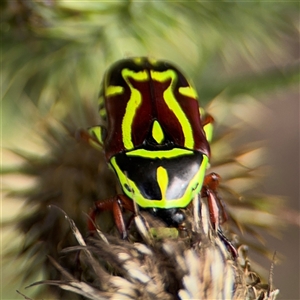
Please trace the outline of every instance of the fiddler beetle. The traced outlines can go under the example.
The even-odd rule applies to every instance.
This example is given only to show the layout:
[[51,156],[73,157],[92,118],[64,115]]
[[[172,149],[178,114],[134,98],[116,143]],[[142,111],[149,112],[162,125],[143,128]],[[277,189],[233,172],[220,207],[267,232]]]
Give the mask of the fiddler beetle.
[[106,73],[103,80],[99,100],[99,115],[106,121],[106,126],[95,126],[89,129],[87,139],[92,144],[100,146],[104,151],[107,161],[115,173],[118,179],[124,194],[119,194],[112,198],[96,202],[95,207],[90,214],[89,230],[95,230],[94,221],[98,213],[105,210],[112,210],[117,228],[123,238],[127,238],[127,230],[122,213],[123,209],[135,212],[133,200],[139,208],[147,211],[163,220],[169,226],[180,228],[184,225],[185,216],[183,211],[200,192],[203,197],[207,197],[211,223],[214,229],[218,231],[219,223],[219,199],[216,194],[216,190],[220,177],[214,173],[205,176],[210,157],[210,148],[209,143],[212,137],[213,119],[208,115],[204,116],[203,110],[199,108],[197,93],[195,89],[181,72],[173,65],[165,61],[159,61],[143,57],[138,57],[117,61]]

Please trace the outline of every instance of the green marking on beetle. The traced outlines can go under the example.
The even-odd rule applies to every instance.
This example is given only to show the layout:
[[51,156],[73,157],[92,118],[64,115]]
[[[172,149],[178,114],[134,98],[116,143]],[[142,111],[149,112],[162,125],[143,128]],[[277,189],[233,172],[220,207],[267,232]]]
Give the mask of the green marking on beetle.
[[98,126],[95,126],[88,129],[89,133],[97,139],[100,144],[103,144],[102,133],[102,128],[99,124]]
[[158,60],[157,60],[153,58],[149,57],[148,60],[149,61],[151,65],[157,65],[158,64]]
[[201,107],[199,107],[199,111],[200,115],[203,115],[201,116],[205,115],[205,110]]
[[192,98],[196,100],[197,100],[198,97],[197,94],[196,90],[190,86],[186,86],[188,87],[180,87],[179,89],[179,93],[190,98]]
[[127,150],[134,148],[134,145],[132,141],[132,125],[134,117],[136,116],[136,112],[142,101],[142,97],[140,91],[134,88],[130,82],[128,78],[132,78],[137,81],[146,81],[149,79],[149,75],[146,70],[137,72],[127,69],[122,69],[122,75],[124,79],[128,85],[131,91],[131,95],[128,101],[122,122],[122,133],[123,141],[124,145]]
[[98,105],[104,106],[105,99],[104,99],[103,95],[101,95],[98,100]]
[[167,191],[169,180],[167,170],[161,166],[160,165],[157,169],[157,181],[161,192],[162,198],[162,199],[166,198]]
[[207,141],[210,142],[212,141],[213,131],[213,124],[211,123],[206,124],[203,128],[206,136]]
[[99,115],[103,118],[106,118],[107,115],[104,103],[104,99],[103,95],[99,97],[98,102],[99,112],[98,110]]
[[115,86],[111,85],[107,87],[106,87],[105,91],[105,95],[106,97],[113,96],[120,94],[122,94],[124,91],[124,87],[120,86]]
[[155,120],[152,127],[152,136],[154,139],[158,144],[161,144],[164,139],[164,134],[162,129],[158,121],[156,120]]
[[105,108],[101,108],[99,111],[99,113],[100,117],[105,118],[107,114],[106,113],[106,109]]
[[100,126],[95,126],[88,129],[88,133],[89,133],[91,137],[88,141],[91,146],[96,149],[102,151],[103,149],[103,142],[101,136],[101,130]]
[[[210,143],[212,140],[213,135],[213,131],[214,127],[213,128],[213,123],[209,122],[211,123],[207,123],[204,127],[203,125],[203,130],[204,130],[207,141]],[[199,107],[199,110],[200,116],[205,116],[205,110],[201,107]]]
[[173,91],[175,83],[177,79],[176,71],[172,70],[161,72],[150,70],[151,77],[152,79],[160,82],[164,82],[171,78],[171,82],[168,88],[164,92],[163,96],[166,103],[168,107],[175,115],[181,125],[182,130],[185,138],[184,146],[189,149],[194,149],[194,142],[192,128],[190,123],[184,112],[180,106],[174,95]]
[[141,149],[134,150],[126,153],[127,156],[136,156],[146,158],[154,159],[171,158],[176,158],[180,156],[187,155],[193,155],[194,152],[191,150],[179,148],[174,148],[170,150],[161,150],[153,151],[149,150]]
[[[167,170],[161,167],[158,168],[157,173],[158,178],[157,179],[158,184],[162,192],[162,199],[147,199],[142,195],[134,181],[130,180],[122,171],[119,167],[116,162],[116,158],[114,156],[110,161],[110,163],[117,175],[120,181],[123,191],[129,198],[134,199],[138,205],[144,208],[163,208],[167,209],[176,207],[181,208],[185,207],[189,204],[196,194],[200,192],[204,178],[208,162],[208,157],[204,155],[203,160],[201,166],[198,171],[190,181],[182,197],[175,199],[168,199],[165,192],[167,185],[168,178]],[[126,183],[132,189],[130,191],[124,187]],[[158,150],[153,152],[159,152]]]
[[134,63],[139,65],[140,64],[143,62],[143,58],[141,57],[137,57],[133,58]]
[[[119,167],[117,163],[116,162],[116,158],[115,156],[111,158],[110,163],[113,169],[116,173],[120,181],[122,188],[126,195],[132,199],[140,198],[141,195],[138,188],[135,183],[126,176]],[[126,187],[126,185],[130,187],[128,190]],[[139,201],[135,201],[139,204],[140,205]]]

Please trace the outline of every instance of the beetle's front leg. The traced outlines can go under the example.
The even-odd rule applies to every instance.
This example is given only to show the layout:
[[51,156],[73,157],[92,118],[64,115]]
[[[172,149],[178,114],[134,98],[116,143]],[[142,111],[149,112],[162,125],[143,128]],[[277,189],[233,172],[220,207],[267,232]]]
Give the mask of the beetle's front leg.
[[120,234],[122,239],[127,239],[127,228],[124,221],[123,214],[123,209],[128,210],[134,213],[134,206],[132,201],[127,196],[123,195],[118,195],[114,197],[103,201],[97,201],[95,204],[96,207],[91,211],[89,215],[90,219],[88,221],[88,228],[91,232],[96,230],[95,225],[95,220],[97,215],[103,211],[110,210],[113,212],[114,220],[116,226]]

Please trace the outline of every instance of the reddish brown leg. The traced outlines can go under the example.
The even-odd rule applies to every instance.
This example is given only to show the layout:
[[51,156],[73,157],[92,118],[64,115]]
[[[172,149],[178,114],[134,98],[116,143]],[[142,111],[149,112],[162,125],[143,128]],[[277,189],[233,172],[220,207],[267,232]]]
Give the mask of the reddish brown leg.
[[208,124],[211,123],[215,122],[214,121],[214,118],[210,115],[209,114],[205,114],[205,117],[204,118],[201,122],[203,127]]
[[231,243],[224,235],[219,227],[220,210],[222,214],[222,223],[228,220],[228,218],[226,213],[225,206],[222,200],[217,193],[217,189],[219,185],[220,177],[217,173],[211,173],[206,176],[204,180],[203,186],[201,192],[201,197],[207,197],[208,201],[208,205],[211,225],[225,245],[228,250],[231,254],[234,260],[238,256],[237,251]]
[[84,129],[78,129],[75,134],[75,138],[79,141],[84,141],[82,142],[90,144],[91,142],[91,141],[101,146],[103,145],[93,136],[86,130]]
[[217,187],[218,188],[221,177],[217,174],[215,173],[211,173],[207,175],[206,175],[204,179],[203,186],[211,190],[216,191]]
[[223,224],[228,219],[222,199],[218,196],[217,191],[217,189],[219,185],[220,177],[219,175],[215,173],[210,173],[212,174],[209,174],[205,177],[201,193],[203,197],[207,197],[208,201],[209,212],[210,216],[210,220],[214,230],[217,230],[219,226],[220,214],[219,212],[221,211],[222,215],[221,219]]
[[208,201],[208,205],[210,218],[211,223],[214,230],[217,230],[219,227],[219,208],[217,204],[217,200],[215,195],[212,191],[208,189],[206,192]]
[[130,211],[134,213],[134,207],[133,203],[131,199],[124,195],[118,195],[114,197],[103,201],[98,201],[95,203],[96,207],[89,213],[90,218],[88,221],[88,228],[91,232],[96,230],[95,225],[95,220],[97,215],[106,210],[111,210],[113,213],[115,223],[118,230],[120,234],[122,239],[125,239],[127,236],[127,228],[125,225],[122,210],[126,210]]

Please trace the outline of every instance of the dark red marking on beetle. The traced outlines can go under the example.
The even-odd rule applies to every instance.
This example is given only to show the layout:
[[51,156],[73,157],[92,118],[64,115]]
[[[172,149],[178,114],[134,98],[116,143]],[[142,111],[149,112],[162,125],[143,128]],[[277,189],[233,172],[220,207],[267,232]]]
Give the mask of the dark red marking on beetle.
[[[210,157],[210,148],[205,136],[201,122],[198,103],[197,99],[190,98],[179,93],[179,88],[190,86],[179,70],[170,64],[163,62],[159,62],[152,66],[145,57],[143,63],[138,65],[130,59],[119,62],[109,70],[106,76],[107,80],[104,82],[108,86],[122,86],[124,89],[122,93],[117,95],[105,96],[105,85],[102,89],[107,115],[107,130],[108,134],[104,142],[104,148],[107,160],[116,154],[126,150],[122,138],[122,123],[127,104],[131,96],[130,88],[120,72],[126,68],[136,72],[145,70],[150,73],[150,69],[156,71],[163,72],[171,69],[175,71],[178,77],[175,83],[172,87],[175,98],[187,118],[192,129],[194,142],[194,150],[198,151]],[[185,148],[185,141],[181,125],[176,116],[169,108],[166,103],[163,94],[165,90],[172,84],[171,79],[161,82],[150,79],[147,81],[137,81],[129,77],[130,84],[140,92],[142,97],[142,102],[135,115],[132,125],[132,139],[134,148],[140,147],[147,137],[152,128],[153,121],[157,119],[164,131],[173,141],[175,146]]]

